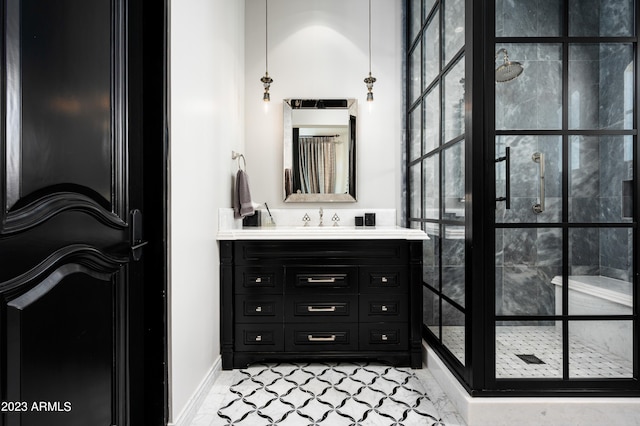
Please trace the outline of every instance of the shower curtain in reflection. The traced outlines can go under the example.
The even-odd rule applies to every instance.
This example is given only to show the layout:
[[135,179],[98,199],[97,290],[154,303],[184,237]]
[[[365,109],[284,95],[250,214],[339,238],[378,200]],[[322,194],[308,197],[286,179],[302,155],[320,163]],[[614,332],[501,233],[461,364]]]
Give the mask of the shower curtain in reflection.
[[335,147],[336,137],[314,136],[312,137],[299,137],[299,166],[301,187],[302,193],[334,193],[336,169],[336,151]]

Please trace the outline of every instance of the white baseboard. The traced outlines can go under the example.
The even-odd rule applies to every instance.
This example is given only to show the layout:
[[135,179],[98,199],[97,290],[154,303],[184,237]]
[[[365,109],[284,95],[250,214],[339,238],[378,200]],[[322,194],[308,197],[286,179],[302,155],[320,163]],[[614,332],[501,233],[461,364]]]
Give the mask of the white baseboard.
[[185,407],[174,422],[169,422],[166,426],[190,426],[217,378],[219,377],[221,370],[221,357],[219,356],[201,383],[187,403]]

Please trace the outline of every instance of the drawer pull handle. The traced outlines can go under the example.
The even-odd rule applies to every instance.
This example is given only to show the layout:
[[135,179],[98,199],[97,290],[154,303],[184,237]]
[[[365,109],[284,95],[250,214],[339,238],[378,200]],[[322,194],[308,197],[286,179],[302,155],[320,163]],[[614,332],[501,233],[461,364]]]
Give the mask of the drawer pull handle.
[[255,309],[256,312],[262,312],[262,308],[261,306],[257,306]]
[[307,309],[308,312],[335,312],[336,310],[336,306],[316,307],[318,306],[308,306]]
[[381,311],[385,312],[389,310],[388,309],[386,305],[382,305],[381,307]]
[[381,336],[381,340],[383,341],[387,341],[388,339],[387,335],[386,334],[382,334]]
[[334,283],[336,282],[336,278],[335,277],[327,278],[316,278],[308,277],[307,280],[308,283]]
[[315,336],[311,334],[307,336],[308,340],[308,341],[315,342],[331,342],[336,340],[336,335],[325,336],[321,337],[315,337]]
[[255,282],[258,283],[262,283],[262,279],[263,278],[259,277],[255,279]]
[[255,341],[260,342],[262,340],[262,336],[261,335],[257,335],[255,338]]
[[387,283],[388,281],[387,277],[381,277],[381,282],[383,283]]

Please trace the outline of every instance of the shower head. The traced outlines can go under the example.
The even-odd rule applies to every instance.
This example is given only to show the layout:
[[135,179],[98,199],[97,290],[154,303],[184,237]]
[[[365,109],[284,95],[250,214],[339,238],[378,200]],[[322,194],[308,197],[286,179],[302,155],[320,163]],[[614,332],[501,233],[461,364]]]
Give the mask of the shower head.
[[496,82],[505,82],[510,81],[516,78],[523,72],[524,68],[522,64],[514,61],[510,61],[508,57],[508,53],[506,49],[503,48],[497,51],[495,58],[497,59],[499,54],[503,52],[504,58],[503,64],[497,67],[495,71],[495,76]]
[[517,62],[505,61],[504,64],[500,65],[496,70],[495,74],[496,82],[506,82],[514,79],[518,77],[523,71],[523,67],[521,63]]

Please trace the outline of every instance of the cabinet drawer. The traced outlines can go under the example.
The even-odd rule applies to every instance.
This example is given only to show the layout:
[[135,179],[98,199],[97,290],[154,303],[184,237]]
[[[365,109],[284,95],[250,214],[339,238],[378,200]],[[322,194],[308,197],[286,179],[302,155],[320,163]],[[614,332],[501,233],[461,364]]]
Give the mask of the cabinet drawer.
[[283,269],[280,267],[237,267],[235,273],[235,291],[237,294],[250,293],[254,294],[258,293],[262,294],[271,293],[282,293],[283,287]]
[[360,324],[360,350],[407,350],[409,346],[408,337],[408,323],[371,323],[369,324]]
[[391,291],[406,293],[408,289],[407,271],[404,268],[396,266],[382,266],[378,267],[362,267],[360,270],[360,291],[363,293],[376,293]]
[[282,296],[278,295],[250,296],[238,295],[235,301],[235,310],[236,322],[243,323],[268,322],[282,322],[283,315]]
[[298,323],[300,324],[285,325],[285,349],[289,351],[331,351],[354,350],[358,349],[358,327],[356,323],[316,324],[312,324]]
[[235,328],[235,350],[242,351],[280,351],[284,350],[283,328],[282,324],[237,324]]
[[371,265],[386,264],[406,265],[409,254],[407,240],[388,240],[289,240],[235,241],[233,257],[236,264],[251,265],[256,263],[263,264],[280,265],[284,262],[291,264],[295,262],[299,265],[309,264],[324,265],[330,264],[341,265],[349,264],[354,265],[367,264]]
[[358,299],[356,295],[319,295],[296,295],[288,296],[285,307],[285,320],[288,322],[316,322],[312,318],[316,318],[322,322],[332,321],[351,322],[355,322],[358,318]]
[[359,309],[359,319],[363,322],[404,322],[408,321],[409,307],[408,298],[406,294],[367,294],[360,296]]
[[288,292],[296,293],[313,291],[317,292],[332,292],[357,293],[357,279],[358,281],[357,267],[339,266],[312,266],[308,267],[286,267],[286,284]]

